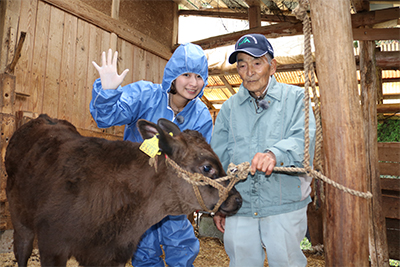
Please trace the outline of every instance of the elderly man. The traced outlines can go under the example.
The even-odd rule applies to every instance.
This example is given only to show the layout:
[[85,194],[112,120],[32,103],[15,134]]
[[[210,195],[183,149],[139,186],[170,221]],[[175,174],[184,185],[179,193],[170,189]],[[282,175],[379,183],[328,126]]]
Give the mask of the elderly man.
[[[304,89],[296,86],[278,83],[273,75],[277,66],[272,46],[262,34],[248,34],[240,38],[235,45],[235,50],[229,57],[230,64],[237,63],[237,71],[243,81],[238,92],[224,103],[217,117],[211,142],[211,146],[220,158],[225,169],[231,161],[236,164],[247,161],[251,163],[251,170],[246,180],[238,183],[236,187],[243,197],[243,206],[236,215],[226,218],[218,214],[214,215],[214,221],[218,229],[223,232],[225,249],[230,259],[230,267],[252,267],[263,266],[266,249],[269,266],[299,266],[303,267],[307,265],[307,261],[300,248],[300,243],[305,236],[307,228],[307,220],[306,209],[311,200],[309,195],[311,178],[305,175],[273,172],[274,167],[301,167],[304,155]],[[310,154],[313,159],[315,132],[315,122],[312,110],[310,110]]]

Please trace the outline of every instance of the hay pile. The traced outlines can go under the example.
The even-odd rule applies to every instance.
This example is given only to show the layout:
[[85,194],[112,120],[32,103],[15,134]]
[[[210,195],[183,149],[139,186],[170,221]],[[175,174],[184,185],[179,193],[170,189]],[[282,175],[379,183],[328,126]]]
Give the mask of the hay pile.
[[[200,237],[200,252],[194,263],[195,267],[229,267],[229,259],[225,252],[223,245],[220,240],[216,238],[204,237]],[[305,252],[308,260],[308,267],[324,267],[325,265],[324,257],[318,253],[311,253]],[[0,266],[7,267],[17,267],[13,252],[7,253],[0,253]],[[40,267],[40,261],[37,248],[35,249],[28,263],[28,267]],[[67,267],[77,267],[78,263],[73,259],[72,259],[67,262]],[[131,263],[127,263],[125,267],[132,267]],[[264,267],[269,265],[266,260]]]

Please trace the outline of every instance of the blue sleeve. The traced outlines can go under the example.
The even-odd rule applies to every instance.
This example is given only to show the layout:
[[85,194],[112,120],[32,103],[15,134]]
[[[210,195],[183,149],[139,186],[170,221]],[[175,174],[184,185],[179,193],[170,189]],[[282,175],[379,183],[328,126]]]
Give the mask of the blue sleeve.
[[141,81],[121,87],[121,86],[114,90],[113,89],[105,90],[102,88],[100,79],[98,79],[93,83],[92,95],[92,99],[90,103],[90,111],[99,128],[104,128],[119,125],[129,124],[137,120],[148,109],[153,106],[146,103],[155,103],[153,102],[149,102],[157,98],[158,93],[157,86],[150,82]]

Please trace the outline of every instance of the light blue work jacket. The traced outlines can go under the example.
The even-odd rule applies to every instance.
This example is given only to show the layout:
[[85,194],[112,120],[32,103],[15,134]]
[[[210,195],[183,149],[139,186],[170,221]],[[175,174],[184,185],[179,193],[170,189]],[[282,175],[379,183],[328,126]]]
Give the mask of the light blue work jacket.
[[[157,84],[147,81],[140,81],[115,89],[103,90],[100,79],[98,79],[94,82],[92,92],[92,99],[90,103],[90,111],[99,128],[106,128],[117,125],[125,125],[124,140],[129,140],[133,142],[142,142],[143,140],[136,126],[138,120],[143,118],[156,124],[159,118],[165,118],[177,124],[182,131],[186,129],[197,130],[210,142],[212,130],[212,119],[208,109],[204,103],[200,100],[204,92],[204,88],[207,84],[208,74],[208,64],[206,56],[200,47],[190,43],[179,45],[165,66],[162,84]],[[178,123],[172,109],[168,106],[171,83],[179,76],[186,73],[194,73],[200,75],[204,81],[204,85],[200,93],[184,107],[184,108],[177,116],[183,117],[183,123]]]
[[[256,112],[255,100],[241,84],[238,93],[229,98],[223,105],[217,117],[211,142],[211,146],[219,157],[226,171],[230,162],[237,164],[244,162],[250,162],[257,152],[265,152],[269,150],[275,154],[277,162],[277,167],[288,167],[292,166],[303,167],[302,163],[304,155],[304,90],[300,87],[279,83],[272,75],[265,99],[269,102],[269,108]],[[243,216],[264,217],[293,211],[305,207],[310,201],[310,186],[311,178],[304,175],[291,175],[274,172],[268,177],[263,172],[257,171],[255,175],[248,174],[247,179],[236,184],[236,189],[240,192],[243,199],[243,204],[236,216]],[[310,139],[310,150],[311,159],[313,158],[315,143],[315,119],[310,105],[310,125],[309,129]]]

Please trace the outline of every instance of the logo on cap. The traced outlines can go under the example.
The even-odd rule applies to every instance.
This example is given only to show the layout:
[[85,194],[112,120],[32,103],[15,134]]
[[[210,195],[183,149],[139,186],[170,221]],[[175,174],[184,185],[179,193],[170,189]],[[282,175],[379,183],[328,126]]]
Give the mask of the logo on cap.
[[251,41],[246,37],[237,45],[240,46],[245,43],[251,43]]

